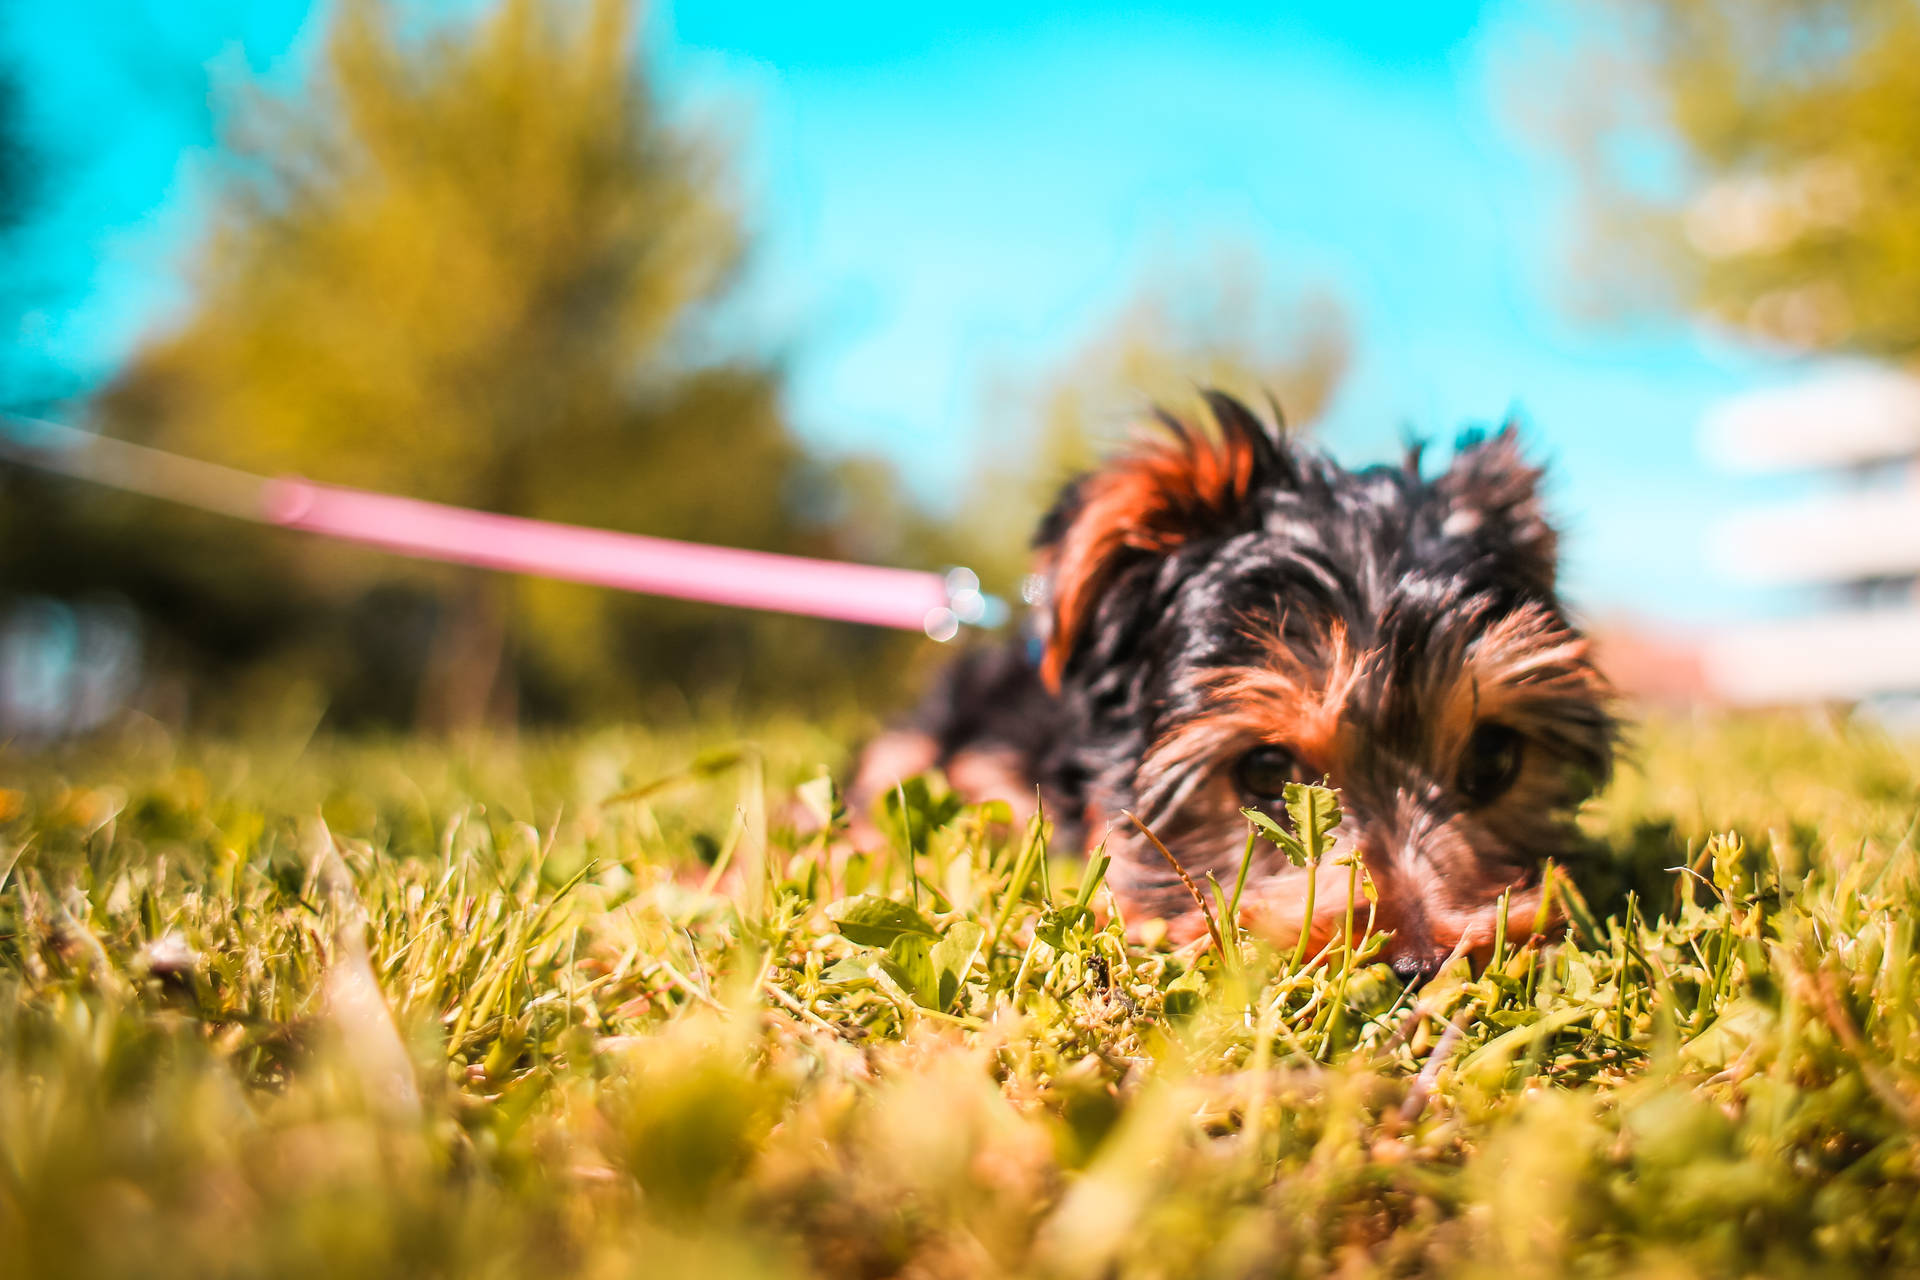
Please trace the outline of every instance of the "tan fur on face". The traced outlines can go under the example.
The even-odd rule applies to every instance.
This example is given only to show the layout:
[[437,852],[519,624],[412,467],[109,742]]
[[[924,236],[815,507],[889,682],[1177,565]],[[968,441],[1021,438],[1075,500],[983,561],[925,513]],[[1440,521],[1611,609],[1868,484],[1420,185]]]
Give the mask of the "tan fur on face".
[[[1395,933],[1388,954],[1429,962],[1455,950],[1483,955],[1496,935],[1499,897],[1509,894],[1509,937],[1528,934],[1540,906],[1539,862],[1565,845],[1567,814],[1585,793],[1571,771],[1566,741],[1607,698],[1604,683],[1589,661],[1586,642],[1542,606],[1528,605],[1488,625],[1455,657],[1438,656],[1439,670],[1413,690],[1368,686],[1388,669],[1384,651],[1353,649],[1343,628],[1330,624],[1318,649],[1325,663],[1312,666],[1276,636],[1265,645],[1265,665],[1222,669],[1209,679],[1212,712],[1165,735],[1147,755],[1144,778],[1180,780],[1148,790],[1162,799],[1155,827],[1195,873],[1222,875],[1238,864],[1246,831],[1233,770],[1241,754],[1262,744],[1283,747],[1342,791],[1348,818],[1336,833],[1338,851],[1358,851],[1377,891],[1376,926]],[[1309,872],[1289,866],[1263,847],[1243,908],[1247,924],[1276,943],[1291,944],[1305,927],[1315,948],[1337,935],[1346,915],[1349,882],[1344,868],[1321,867],[1312,921],[1303,921]],[[1521,770],[1511,787],[1490,803],[1475,806],[1458,794],[1457,781],[1475,727],[1491,721],[1522,734]],[[1413,741],[1382,741],[1388,722],[1421,725]],[[1395,697],[1418,699],[1410,715],[1386,716]],[[1356,919],[1364,922],[1368,905],[1355,903]]]
[[1469,646],[1461,670],[1442,698],[1438,722],[1440,751],[1458,760],[1474,728],[1484,720],[1506,724],[1523,732],[1540,728],[1541,717],[1556,703],[1604,701],[1609,692],[1590,659],[1590,642],[1567,627],[1541,605],[1531,603],[1496,621]]
[[1243,751],[1262,744],[1282,746],[1312,770],[1333,773],[1342,753],[1342,730],[1347,701],[1365,669],[1366,655],[1356,654],[1349,645],[1345,627],[1335,620],[1322,634],[1323,663],[1309,667],[1278,634],[1263,638],[1268,665],[1224,668],[1210,682],[1210,697],[1218,711],[1180,726],[1157,742],[1145,759],[1143,772],[1150,777],[1172,774],[1203,758],[1221,756],[1237,746]]

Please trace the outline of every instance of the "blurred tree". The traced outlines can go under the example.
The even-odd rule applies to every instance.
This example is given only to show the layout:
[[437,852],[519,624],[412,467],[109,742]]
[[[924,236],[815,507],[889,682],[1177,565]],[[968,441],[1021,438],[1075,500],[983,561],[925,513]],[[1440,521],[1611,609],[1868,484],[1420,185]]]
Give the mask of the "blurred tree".
[[1009,589],[1025,571],[1028,537],[1065,480],[1091,466],[1135,431],[1155,405],[1184,416],[1204,416],[1198,389],[1218,387],[1265,411],[1271,400],[1293,431],[1307,431],[1324,413],[1344,376],[1350,355],[1350,331],[1344,310],[1331,292],[1290,292],[1277,287],[1266,265],[1248,249],[1228,249],[1197,268],[1151,278],[1056,371],[1036,387],[1002,391],[1000,417],[1015,424],[1023,439],[1004,451],[1017,461],[988,463],[977,480],[965,536],[984,577],[996,588]]
[[[1585,84],[1562,111],[1557,132],[1575,148],[1592,218],[1588,275],[1613,291],[1630,279],[1635,294],[1692,307],[1735,332],[1794,350],[1838,350],[1906,358],[1920,350],[1920,9],[1909,0],[1597,0],[1580,8],[1569,53],[1548,63],[1559,84]],[[1583,63],[1579,75],[1567,75],[1569,57]]]
[[[193,269],[194,306],[177,329],[149,343],[98,403],[103,419],[124,435],[255,471],[284,472],[499,511],[751,547],[834,552],[834,529],[803,510],[806,487],[827,482],[786,431],[775,369],[711,350],[696,319],[724,294],[740,245],[712,148],[665,122],[636,56],[633,5],[624,1],[507,0],[470,21],[440,25],[378,0],[343,0],[313,83],[295,98],[253,93],[234,118],[213,224]],[[537,712],[606,714],[663,683],[768,693],[827,672],[871,668],[844,658],[888,643],[862,629],[749,617],[560,585],[420,566],[295,539],[218,536],[187,520],[189,592],[243,612],[263,589],[322,631],[261,648],[262,658],[299,651],[339,701],[373,669],[359,710],[404,714],[407,688],[424,723],[445,727],[514,715],[524,692]]]

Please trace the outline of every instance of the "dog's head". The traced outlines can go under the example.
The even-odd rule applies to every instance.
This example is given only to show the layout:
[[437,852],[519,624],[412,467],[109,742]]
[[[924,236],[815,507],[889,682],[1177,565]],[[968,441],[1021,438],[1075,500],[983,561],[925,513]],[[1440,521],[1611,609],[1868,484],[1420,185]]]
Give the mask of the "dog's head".
[[[1378,893],[1378,927],[1394,931],[1388,954],[1403,973],[1428,969],[1456,948],[1484,952],[1492,943],[1498,899],[1511,890],[1510,917],[1524,933],[1537,908],[1543,862],[1570,850],[1572,810],[1609,774],[1615,734],[1605,685],[1555,596],[1556,538],[1540,507],[1537,470],[1523,461],[1513,430],[1464,438],[1448,470],[1423,478],[1417,451],[1404,465],[1351,472],[1293,444],[1234,399],[1210,393],[1211,431],[1162,416],[1166,432],[1071,485],[1040,530],[1040,568],[1047,586],[1042,674],[1074,719],[1091,783],[1093,835],[1110,826],[1115,890],[1132,909],[1176,917],[1192,910],[1185,888],[1120,811],[1136,813],[1195,875],[1235,869],[1247,838],[1242,807],[1261,807],[1285,822],[1279,800],[1286,782],[1332,779],[1348,815],[1338,837],[1360,855]],[[1248,908],[1260,931],[1281,941],[1299,934],[1309,873],[1272,860],[1259,864]],[[1346,910],[1348,871],[1323,864],[1312,933],[1331,938]]]

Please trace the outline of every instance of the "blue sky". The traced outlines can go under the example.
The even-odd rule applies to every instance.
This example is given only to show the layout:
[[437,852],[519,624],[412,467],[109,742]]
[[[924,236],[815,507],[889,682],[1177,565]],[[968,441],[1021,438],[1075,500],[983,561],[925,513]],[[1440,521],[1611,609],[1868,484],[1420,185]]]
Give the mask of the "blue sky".
[[[1632,613],[1687,625],[1747,610],[1756,600],[1709,575],[1702,551],[1706,521],[1751,496],[1754,482],[1713,476],[1699,456],[1696,425],[1715,398],[1792,372],[1710,343],[1680,321],[1600,330],[1570,316],[1568,185],[1562,163],[1520,128],[1530,20],[1525,6],[1448,3],[1370,6],[1330,3],[1107,8],[1043,3],[868,9],[685,1],[650,17],[652,55],[678,108],[730,139],[756,244],[743,310],[756,334],[789,354],[797,424],[823,447],[881,450],[935,503],[1004,424],[994,388],[1043,378],[1145,284],[1206,267],[1222,244],[1259,253],[1276,285],[1328,288],[1352,313],[1356,363],[1322,430],[1327,447],[1349,462],[1389,456],[1407,431],[1438,437],[1518,408],[1555,471],[1554,504],[1567,526],[1568,589],[1590,614]],[[298,3],[117,4],[124,22],[56,5],[15,12],[7,31],[48,139],[79,160],[40,253],[82,285],[28,334],[81,367],[104,370],[181,299],[173,273],[200,223],[192,170],[211,133],[210,87],[245,71],[292,77],[321,24]]]

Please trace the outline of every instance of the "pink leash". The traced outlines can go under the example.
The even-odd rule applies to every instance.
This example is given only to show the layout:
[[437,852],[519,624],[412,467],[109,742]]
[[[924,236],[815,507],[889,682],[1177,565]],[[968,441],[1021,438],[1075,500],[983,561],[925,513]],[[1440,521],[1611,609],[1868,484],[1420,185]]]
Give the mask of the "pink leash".
[[942,574],[713,546],[490,513],[292,478],[272,480],[55,424],[0,418],[0,441],[9,455],[38,467],[193,506],[420,558],[540,576],[653,595],[920,631],[941,642],[952,638],[962,624],[995,626],[1006,614],[1002,603],[981,593],[976,576],[964,568]]

